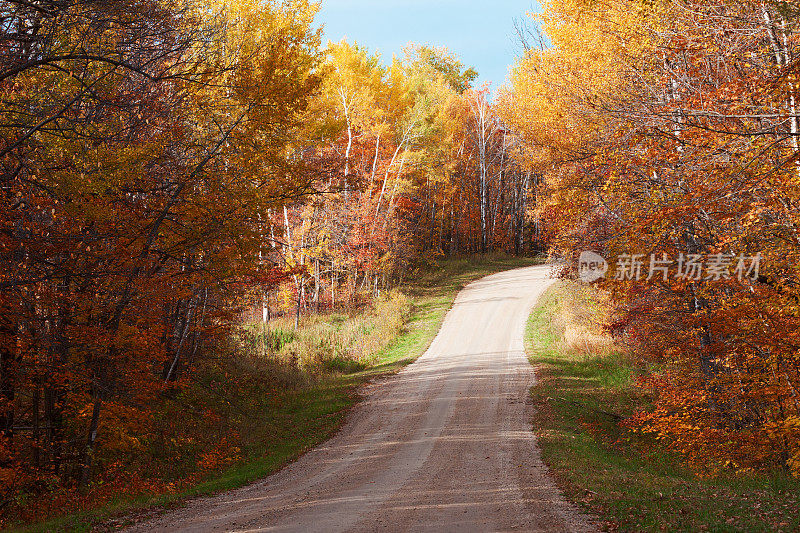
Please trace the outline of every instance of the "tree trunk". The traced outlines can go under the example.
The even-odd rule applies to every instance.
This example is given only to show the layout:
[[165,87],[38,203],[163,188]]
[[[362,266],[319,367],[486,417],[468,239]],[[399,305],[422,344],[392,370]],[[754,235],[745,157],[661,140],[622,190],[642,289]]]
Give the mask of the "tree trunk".
[[91,477],[91,471],[93,460],[94,449],[96,440],[102,401],[98,395],[94,394],[94,400],[90,422],[83,454],[80,484],[83,489],[87,486]]
[[298,287],[297,293],[296,306],[295,311],[295,315],[294,330],[296,331],[299,329],[301,309],[302,292]]
[[[15,399],[14,367],[15,359],[10,351],[5,349],[0,349],[0,401],[2,401],[0,409],[0,445],[8,449],[13,449],[14,441],[14,432],[13,428],[15,419],[15,413],[12,407]],[[7,459],[0,458],[0,467],[11,467],[13,454],[9,454]]]

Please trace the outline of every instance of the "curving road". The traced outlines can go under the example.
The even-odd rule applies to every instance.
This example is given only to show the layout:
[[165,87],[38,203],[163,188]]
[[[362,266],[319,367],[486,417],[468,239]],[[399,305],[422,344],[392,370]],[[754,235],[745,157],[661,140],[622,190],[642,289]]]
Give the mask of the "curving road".
[[424,356],[395,376],[368,385],[364,400],[351,414],[344,428],[333,438],[273,476],[255,484],[219,496],[195,500],[186,507],[133,527],[130,531],[273,531],[277,532],[468,531],[591,531],[591,522],[565,501],[547,474],[530,426],[530,405],[525,401],[535,377],[523,351],[523,332],[530,309],[550,283],[548,267],[531,267],[489,276],[466,287],[457,298],[434,342]]

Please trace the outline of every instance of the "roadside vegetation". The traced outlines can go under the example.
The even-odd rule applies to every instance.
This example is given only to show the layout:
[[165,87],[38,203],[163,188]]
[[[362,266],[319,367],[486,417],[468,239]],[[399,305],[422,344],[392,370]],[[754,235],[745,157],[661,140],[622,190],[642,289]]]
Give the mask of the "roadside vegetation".
[[174,433],[176,416],[183,420],[179,434],[138,453],[139,464],[128,465],[128,471],[138,472],[136,478],[121,478],[118,483],[95,483],[82,493],[56,492],[53,498],[39,501],[18,501],[18,520],[3,525],[21,531],[66,531],[111,530],[189,498],[236,488],[271,474],[334,434],[345,419],[348,410],[359,400],[358,387],[370,379],[397,371],[423,354],[432,341],[459,290],[469,282],[492,273],[534,264],[535,260],[488,254],[482,258],[450,260],[425,266],[400,289],[391,291],[358,309],[308,314],[294,331],[294,317],[282,317],[271,320],[268,325],[245,323],[220,350],[219,355],[203,365],[193,385],[163,404],[164,424]]
[[594,290],[572,283],[561,282],[549,290],[532,313],[526,335],[526,344],[531,361],[537,370],[538,384],[531,390],[536,409],[533,422],[545,460],[568,498],[578,503],[587,511],[601,517],[609,531],[800,531],[800,481],[781,471],[763,474],[741,473],[736,476],[699,476],[676,455],[669,452],[669,443],[628,427],[628,419],[637,412],[651,408],[652,399],[637,386],[637,379],[642,373],[625,351],[603,332],[608,312]]
[[510,87],[501,99],[503,121],[522,137],[522,145],[538,155],[544,186],[541,211],[550,234],[549,253],[566,259],[574,275],[584,251],[604,257],[610,268],[596,284],[610,294],[614,310],[613,335],[628,340],[637,359],[658,370],[644,378],[653,396],[653,409],[636,419],[637,426],[668,438],[687,463],[709,475],[787,470],[800,479],[800,255],[797,160],[800,153],[797,76],[800,71],[800,5],[797,1],[621,0],[590,2],[579,0],[542,0],[542,13],[530,19],[529,52],[520,57],[510,74]]

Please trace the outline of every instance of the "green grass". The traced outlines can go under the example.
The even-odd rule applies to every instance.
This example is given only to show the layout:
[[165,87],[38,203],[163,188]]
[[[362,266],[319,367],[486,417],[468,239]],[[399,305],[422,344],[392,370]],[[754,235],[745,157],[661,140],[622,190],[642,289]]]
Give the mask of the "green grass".
[[649,401],[633,386],[637,371],[628,364],[624,354],[612,348],[588,353],[572,349],[564,341],[565,324],[581,313],[568,313],[586,297],[586,291],[566,283],[560,283],[547,292],[531,315],[526,334],[526,343],[532,364],[537,368],[538,384],[530,391],[537,408],[534,421],[544,459],[567,496],[604,521],[609,531],[716,531],[721,532],[800,531],[800,481],[782,474],[703,479],[698,477],[657,444],[624,429],[620,421]]
[[[423,354],[437,333],[458,292],[470,282],[496,272],[532,265],[542,261],[496,255],[482,257],[444,261],[426,270],[414,273],[413,281],[404,284],[400,289],[411,298],[412,311],[401,333],[378,352],[366,368],[360,365],[335,367],[333,376],[311,382],[283,396],[273,409],[266,411],[256,430],[265,436],[260,445],[245,450],[243,460],[178,493],[121,497],[99,508],[16,529],[24,532],[114,530],[139,517],[146,516],[177,505],[189,498],[217,493],[237,488],[272,474],[310,449],[331,437],[341,426],[349,409],[359,401],[358,390],[360,385],[378,376],[396,372]],[[313,319],[315,328],[322,322],[345,324],[347,317],[339,313]]]

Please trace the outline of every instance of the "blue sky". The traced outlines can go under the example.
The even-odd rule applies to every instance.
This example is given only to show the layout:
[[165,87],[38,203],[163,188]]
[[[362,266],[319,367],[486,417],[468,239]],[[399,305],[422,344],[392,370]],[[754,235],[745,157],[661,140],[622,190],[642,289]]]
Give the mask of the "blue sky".
[[514,18],[523,17],[529,11],[539,10],[536,0],[322,0],[322,9],[316,20],[325,25],[325,38],[336,42],[345,37],[350,41],[355,41],[371,50],[380,52],[385,63],[390,62],[393,54],[401,55],[404,47],[410,42],[444,46],[459,56],[465,65],[474,66],[480,74],[479,82],[492,81],[493,90],[502,84],[518,52],[514,36]]

